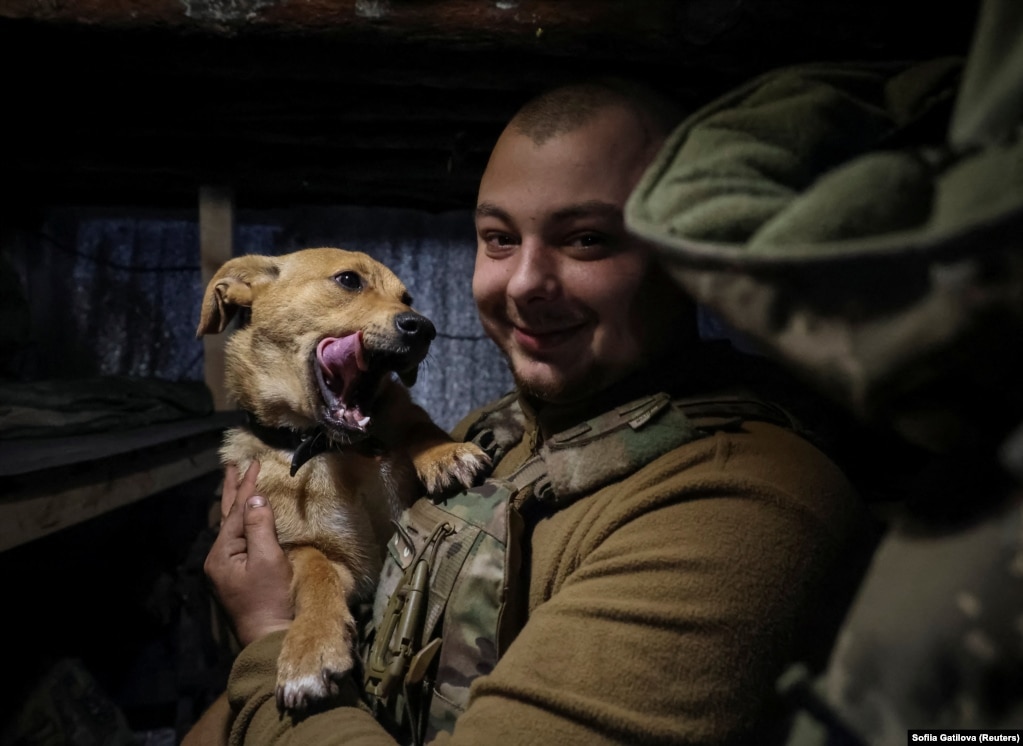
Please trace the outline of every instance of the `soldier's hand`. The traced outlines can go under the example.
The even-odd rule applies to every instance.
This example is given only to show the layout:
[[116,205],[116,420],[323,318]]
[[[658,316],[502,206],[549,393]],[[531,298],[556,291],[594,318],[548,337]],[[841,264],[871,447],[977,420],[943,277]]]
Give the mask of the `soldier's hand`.
[[258,463],[253,463],[239,481],[237,468],[229,465],[226,470],[221,509],[222,519],[219,533],[205,561],[204,569],[222,606],[230,618],[240,643],[246,645],[273,631],[287,628],[295,616],[291,592],[292,566],[277,540],[273,511],[267,500],[254,492],[259,468]]

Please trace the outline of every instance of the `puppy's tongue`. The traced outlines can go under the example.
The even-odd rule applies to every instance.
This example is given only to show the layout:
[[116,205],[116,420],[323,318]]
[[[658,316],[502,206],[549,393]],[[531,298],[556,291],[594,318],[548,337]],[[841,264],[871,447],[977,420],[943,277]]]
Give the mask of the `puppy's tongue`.
[[339,397],[334,415],[360,427],[365,427],[369,419],[359,410],[358,402],[353,401],[351,395],[361,374],[368,370],[364,355],[361,331],[341,338],[325,338],[317,345],[317,356],[325,383]]
[[335,377],[343,379],[354,378],[360,372],[368,369],[364,359],[361,331],[339,338],[324,338],[319,344],[317,350],[318,359],[323,367],[325,378]]

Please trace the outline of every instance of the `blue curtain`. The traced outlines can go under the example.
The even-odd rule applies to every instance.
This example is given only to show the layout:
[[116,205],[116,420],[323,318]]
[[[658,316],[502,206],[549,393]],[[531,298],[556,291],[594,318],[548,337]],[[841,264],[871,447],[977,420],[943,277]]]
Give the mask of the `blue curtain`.
[[[116,374],[172,381],[203,380],[203,344],[194,337],[202,294],[197,211],[153,211],[62,208],[48,212],[38,232],[26,233],[7,243],[7,258],[20,278],[31,312],[30,346],[18,357],[17,375],[30,380]],[[389,265],[410,289],[417,309],[436,323],[439,334],[412,394],[446,429],[471,409],[511,389],[511,379],[504,362],[479,325],[470,291],[476,240],[470,211],[435,214],[412,210],[350,207],[315,207],[273,211],[241,211],[236,217],[234,253],[278,254],[315,246],[333,246],[362,251]]]

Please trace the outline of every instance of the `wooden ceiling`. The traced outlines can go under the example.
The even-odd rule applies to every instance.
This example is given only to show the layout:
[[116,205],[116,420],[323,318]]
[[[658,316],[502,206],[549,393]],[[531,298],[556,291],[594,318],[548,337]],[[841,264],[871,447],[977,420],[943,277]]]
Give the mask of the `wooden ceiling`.
[[193,208],[200,185],[233,187],[239,207],[285,207],[295,204],[360,204],[441,210],[471,207],[489,148],[509,115],[529,96],[549,85],[594,74],[623,73],[643,78],[689,107],[696,107],[747,78],[780,65],[823,60],[922,59],[967,51],[977,11],[976,2],[922,3],[891,0],[151,0],[0,0],[0,62],[3,66],[3,210],[10,216],[57,204]]

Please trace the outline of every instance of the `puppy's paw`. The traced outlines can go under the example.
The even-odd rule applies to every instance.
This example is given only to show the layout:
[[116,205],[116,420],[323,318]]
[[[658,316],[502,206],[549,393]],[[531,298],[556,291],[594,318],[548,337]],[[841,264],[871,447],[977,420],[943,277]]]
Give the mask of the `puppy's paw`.
[[444,492],[456,487],[468,488],[477,483],[482,476],[489,472],[491,461],[485,452],[473,443],[459,442],[450,442],[432,446],[416,456],[413,460],[418,476],[429,494]]
[[353,650],[355,635],[354,619],[336,620],[317,620],[317,624],[307,624],[308,620],[297,618],[286,634],[278,661],[276,696],[277,704],[280,709],[300,713],[338,694],[342,678],[351,671],[354,665]]

